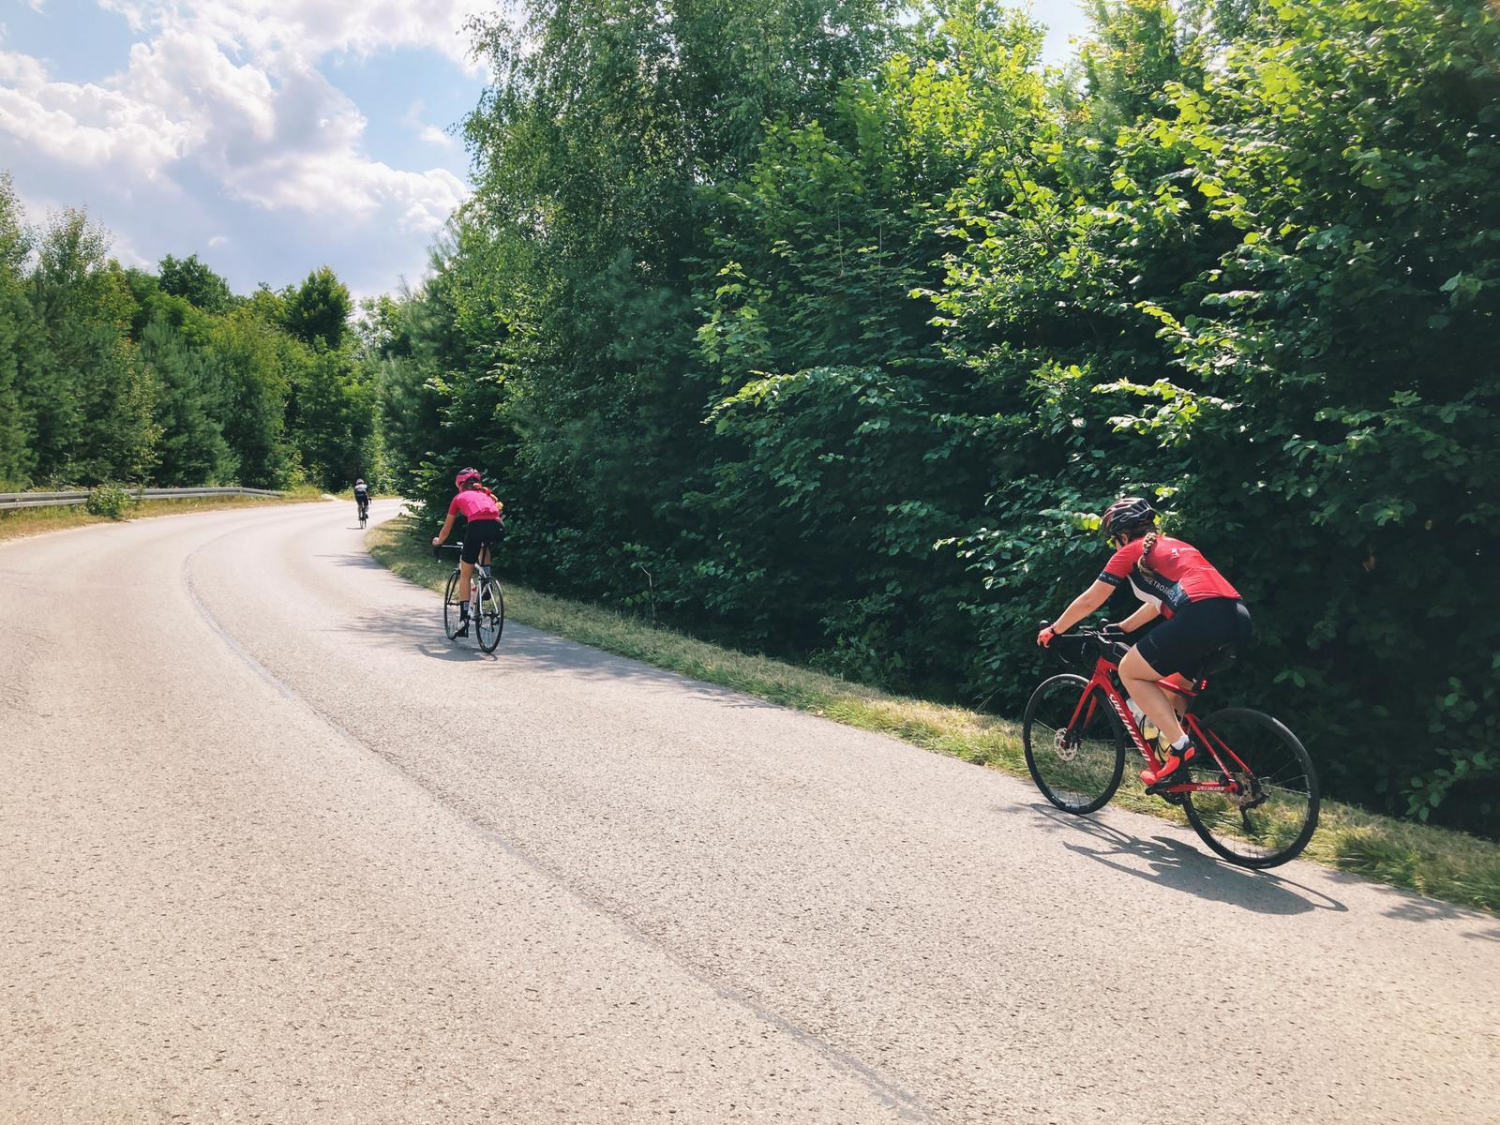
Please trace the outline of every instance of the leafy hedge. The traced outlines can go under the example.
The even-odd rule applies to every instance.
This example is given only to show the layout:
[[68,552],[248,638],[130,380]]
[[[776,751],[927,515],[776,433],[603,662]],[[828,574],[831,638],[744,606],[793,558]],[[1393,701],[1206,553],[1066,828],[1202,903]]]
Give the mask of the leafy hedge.
[[387,448],[409,487],[445,509],[453,470],[468,462],[487,469],[515,517],[508,552],[528,582],[641,610],[743,646],[778,652],[882,685],[1017,710],[1040,671],[1029,628],[1095,575],[1103,557],[1091,516],[1121,492],[1145,492],[1248,596],[1258,640],[1233,689],[1281,713],[1307,738],[1333,792],[1394,811],[1495,833],[1500,625],[1479,604],[1497,552],[1497,312],[1500,308],[1500,20],[1481,0],[1109,1],[1068,76],[1041,68],[1040,29],[1018,14],[973,1],[917,10],[816,0],[654,7],[532,1],[526,28],[479,27],[477,45],[499,78],[467,125],[479,183],[424,288],[385,308],[379,338]]

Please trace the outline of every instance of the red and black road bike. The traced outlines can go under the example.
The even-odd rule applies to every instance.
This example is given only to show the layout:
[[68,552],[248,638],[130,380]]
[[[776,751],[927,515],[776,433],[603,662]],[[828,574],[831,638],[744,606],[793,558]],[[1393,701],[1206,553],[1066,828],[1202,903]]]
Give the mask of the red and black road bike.
[[[1211,661],[1189,688],[1166,678],[1158,685],[1186,702],[1181,721],[1199,749],[1195,758],[1164,781],[1146,790],[1182,808],[1193,828],[1215,853],[1233,863],[1254,869],[1278,866],[1300,854],[1316,829],[1320,800],[1316,773],[1307,752],[1295,735],[1276,719],[1256,710],[1228,707],[1200,719],[1192,708],[1208,685],[1207,676],[1224,670],[1234,657],[1226,653]],[[1023,738],[1027,765],[1042,794],[1057,808],[1080,815],[1097,811],[1113,797],[1122,778],[1128,744],[1133,745],[1154,773],[1164,764],[1154,740],[1147,738],[1134,717],[1118,677],[1118,663],[1129,647],[1117,632],[1083,629],[1056,637],[1051,647],[1096,658],[1091,678],[1065,673],[1046,680],[1034,692],[1025,711]]]

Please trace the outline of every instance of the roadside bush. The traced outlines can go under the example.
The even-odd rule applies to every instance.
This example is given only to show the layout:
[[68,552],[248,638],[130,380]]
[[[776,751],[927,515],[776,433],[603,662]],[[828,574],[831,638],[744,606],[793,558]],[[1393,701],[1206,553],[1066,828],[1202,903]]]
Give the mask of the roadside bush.
[[136,507],[139,502],[137,496],[121,484],[106,483],[97,486],[91,490],[85,505],[86,510],[91,514],[117,520],[123,519],[128,511]]

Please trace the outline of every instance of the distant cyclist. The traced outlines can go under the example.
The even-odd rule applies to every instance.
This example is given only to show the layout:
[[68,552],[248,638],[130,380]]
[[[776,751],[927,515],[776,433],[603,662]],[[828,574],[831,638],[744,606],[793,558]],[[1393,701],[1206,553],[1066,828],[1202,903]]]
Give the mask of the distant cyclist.
[[358,517],[362,520],[367,518],[370,499],[370,491],[363,478],[356,480],[353,487],[354,495],[358,511]]
[[448,538],[457,516],[462,515],[467,521],[461,555],[460,578],[456,594],[460,604],[461,626],[455,636],[467,636],[471,580],[474,566],[480,560],[482,548],[497,545],[503,536],[502,505],[490,490],[483,485],[480,473],[472,468],[463,468],[455,478],[457,493],[450,504],[446,519],[439,533],[432,541],[433,546],[438,546]]
[[1196,756],[1196,751],[1182,727],[1172,701],[1156,681],[1174,674],[1196,675],[1207,657],[1223,647],[1238,649],[1249,641],[1252,620],[1237,591],[1197,549],[1180,540],[1161,536],[1156,526],[1156,514],[1146,499],[1127,496],[1110,505],[1101,519],[1101,532],[1117,549],[1096,581],[1074,601],[1054,623],[1038,632],[1037,643],[1044,646],[1105,604],[1115,589],[1128,580],[1143,606],[1117,627],[1128,633],[1136,631],[1161,615],[1169,619],[1132,647],[1119,664],[1120,678],[1129,695],[1171,744],[1160,771],[1142,771],[1141,778],[1148,785],[1159,784]]

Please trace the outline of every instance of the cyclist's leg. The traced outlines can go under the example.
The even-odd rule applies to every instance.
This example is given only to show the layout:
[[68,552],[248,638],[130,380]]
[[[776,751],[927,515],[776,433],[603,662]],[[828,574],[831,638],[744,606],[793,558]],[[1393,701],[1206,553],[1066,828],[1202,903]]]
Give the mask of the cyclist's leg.
[[1120,678],[1128,694],[1169,742],[1176,742],[1183,736],[1183,729],[1172,698],[1157,683],[1164,675],[1151,666],[1141,652],[1141,646],[1137,645],[1128,652],[1119,665]]
[[467,606],[470,596],[471,582],[475,564],[467,561],[460,561],[460,576],[456,595],[458,600],[462,605]]
[[1130,695],[1157,726],[1170,743],[1177,743],[1184,735],[1177,704],[1182,697],[1172,696],[1157,685],[1157,680],[1170,675],[1180,675],[1199,667],[1210,654],[1226,646],[1237,646],[1242,639],[1241,618],[1249,619],[1238,600],[1219,598],[1184,606],[1172,619],[1157,627],[1126,655],[1120,666],[1121,679]]
[[[1193,690],[1194,678],[1182,673],[1174,673],[1163,678],[1168,682],[1185,691]],[[1191,700],[1188,696],[1175,694],[1168,692],[1169,697],[1175,712],[1180,720],[1186,712]]]

